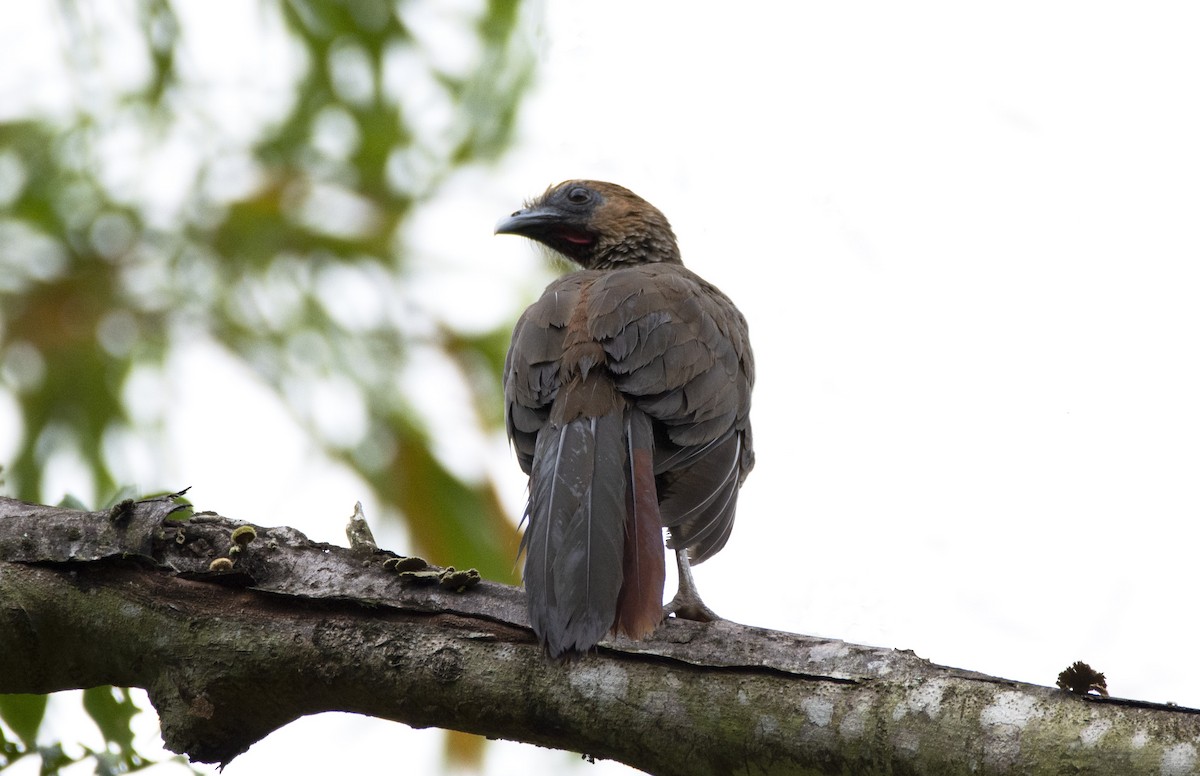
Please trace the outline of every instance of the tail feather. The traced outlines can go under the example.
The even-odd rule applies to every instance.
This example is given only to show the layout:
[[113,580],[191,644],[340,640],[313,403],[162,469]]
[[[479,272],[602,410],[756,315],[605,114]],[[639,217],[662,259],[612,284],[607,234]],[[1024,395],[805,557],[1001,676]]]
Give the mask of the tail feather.
[[632,638],[640,638],[652,632],[661,621],[665,572],[662,527],[654,476],[653,433],[649,417],[631,406],[625,413],[625,439],[629,487],[625,523],[625,544],[623,556],[623,581],[617,606],[616,629]]
[[525,582],[529,598],[531,625],[553,658],[569,651],[590,649],[613,627],[623,573],[624,519],[627,492],[621,411],[597,417],[579,417],[562,425],[550,422],[538,436],[531,481],[529,521],[525,538]]

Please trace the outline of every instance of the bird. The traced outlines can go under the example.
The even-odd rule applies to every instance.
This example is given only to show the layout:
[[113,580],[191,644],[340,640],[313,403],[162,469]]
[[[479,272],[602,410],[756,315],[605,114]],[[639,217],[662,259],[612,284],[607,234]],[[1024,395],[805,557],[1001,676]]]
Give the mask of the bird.
[[[517,235],[537,241],[579,268],[552,281],[516,323],[503,369],[506,432],[529,482],[522,550],[530,625],[550,658],[586,653],[613,631],[636,640],[651,635],[667,615],[703,621],[720,619],[699,597],[690,568],[724,548],[733,526],[739,490],[755,462],[749,413],[755,373],[746,319],[726,295],[683,265],[675,234],[663,213],[627,188],[603,181],[570,180],[553,186],[495,225],[495,233]],[[664,527],[680,573],[678,594],[664,607],[665,568]]]

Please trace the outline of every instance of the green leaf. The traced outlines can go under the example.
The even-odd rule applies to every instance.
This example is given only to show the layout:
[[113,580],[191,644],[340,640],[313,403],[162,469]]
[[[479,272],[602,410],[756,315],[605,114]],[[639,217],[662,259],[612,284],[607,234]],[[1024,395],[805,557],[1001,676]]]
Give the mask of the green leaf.
[[21,740],[27,750],[36,747],[36,737],[46,710],[47,696],[28,694],[0,694],[0,717]]
[[96,766],[95,770],[96,776],[117,776],[124,772],[120,758],[109,752],[96,752],[92,754],[96,762]]
[[39,772],[41,776],[51,776],[60,773],[61,769],[77,761],[66,755],[61,743],[56,743],[37,749],[42,760]]
[[62,497],[57,506],[61,508],[85,511],[89,511],[90,508],[86,505],[77,497],[71,493],[67,493]]
[[85,710],[97,725],[106,742],[116,746],[126,761],[137,756],[132,747],[134,734],[131,725],[131,719],[141,710],[133,703],[128,689],[104,686],[87,689],[83,693],[83,705]]
[[19,745],[14,742],[3,741],[0,745],[0,770],[2,770],[26,755]]

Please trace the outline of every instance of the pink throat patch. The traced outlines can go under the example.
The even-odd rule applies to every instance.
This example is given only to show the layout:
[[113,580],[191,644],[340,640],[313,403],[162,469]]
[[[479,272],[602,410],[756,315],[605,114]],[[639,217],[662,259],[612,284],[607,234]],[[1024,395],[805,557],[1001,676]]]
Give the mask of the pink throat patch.
[[559,233],[559,237],[573,244],[580,245],[586,245],[593,242],[592,236],[583,232],[569,231],[564,230]]

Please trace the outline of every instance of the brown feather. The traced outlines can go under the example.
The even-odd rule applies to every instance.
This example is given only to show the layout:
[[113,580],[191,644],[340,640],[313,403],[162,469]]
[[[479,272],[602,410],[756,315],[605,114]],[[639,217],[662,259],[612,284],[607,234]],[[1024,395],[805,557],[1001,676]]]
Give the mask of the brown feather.
[[632,638],[641,638],[653,632],[663,618],[662,604],[665,581],[665,567],[661,521],[653,469],[652,437],[648,418],[636,410],[631,410],[627,415],[626,437],[628,450],[629,481],[632,485],[627,494],[627,512],[625,520],[625,543],[623,555],[623,581],[617,604],[616,630]]
[[498,232],[520,234],[543,243],[584,268],[553,281],[517,323],[505,365],[506,425],[522,468],[532,476],[525,549],[531,623],[551,655],[590,649],[610,627],[636,638],[648,635],[660,622],[665,569],[662,527],[670,529],[671,545],[699,562],[721,549],[732,531],[738,490],[754,463],[749,413],[754,367],[745,318],[722,292],[682,266],[671,226],[658,210],[619,185],[592,181],[569,181],[554,187],[496,227]]

